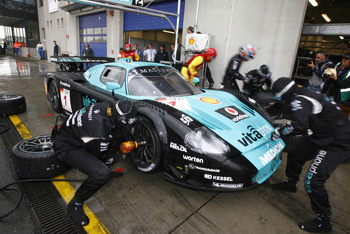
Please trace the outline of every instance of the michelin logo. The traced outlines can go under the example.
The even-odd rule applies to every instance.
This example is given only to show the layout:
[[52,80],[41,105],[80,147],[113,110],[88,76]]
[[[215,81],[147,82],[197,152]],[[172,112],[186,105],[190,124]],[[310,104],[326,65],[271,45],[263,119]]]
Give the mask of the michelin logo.
[[284,149],[283,144],[280,142],[279,142],[271,149],[264,154],[263,157],[259,157],[259,158],[261,162],[264,166],[268,164],[270,161],[274,160],[277,155]]
[[243,183],[237,184],[227,184],[223,183],[213,182],[212,185],[216,187],[224,188],[237,189],[242,189],[243,187]]

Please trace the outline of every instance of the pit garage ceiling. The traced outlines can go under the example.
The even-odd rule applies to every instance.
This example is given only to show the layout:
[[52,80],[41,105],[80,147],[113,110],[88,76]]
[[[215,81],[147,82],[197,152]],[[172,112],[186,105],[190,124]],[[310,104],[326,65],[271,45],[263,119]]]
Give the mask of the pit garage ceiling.
[[[315,51],[322,50],[329,54],[340,55],[350,51],[350,0],[316,0],[318,6],[314,7],[309,2],[304,21],[304,25],[300,42],[299,47],[303,49]],[[327,14],[331,21],[327,22],[323,17],[322,14]],[[343,39],[340,38],[341,35]]]

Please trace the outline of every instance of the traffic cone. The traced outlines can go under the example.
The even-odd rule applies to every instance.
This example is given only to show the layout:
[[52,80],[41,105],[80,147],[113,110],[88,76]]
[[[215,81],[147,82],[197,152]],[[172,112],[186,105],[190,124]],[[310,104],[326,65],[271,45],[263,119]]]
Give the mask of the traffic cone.
[[27,57],[30,57],[29,52],[27,52]]

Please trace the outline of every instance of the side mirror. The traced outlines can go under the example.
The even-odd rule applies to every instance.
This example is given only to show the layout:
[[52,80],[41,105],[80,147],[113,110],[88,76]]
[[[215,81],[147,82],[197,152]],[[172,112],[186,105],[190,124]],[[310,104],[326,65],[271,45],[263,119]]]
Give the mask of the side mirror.
[[111,90],[120,89],[121,87],[119,83],[117,82],[106,82],[106,86],[107,90]]
[[196,86],[200,81],[201,80],[197,77],[193,77],[193,81],[192,81]]

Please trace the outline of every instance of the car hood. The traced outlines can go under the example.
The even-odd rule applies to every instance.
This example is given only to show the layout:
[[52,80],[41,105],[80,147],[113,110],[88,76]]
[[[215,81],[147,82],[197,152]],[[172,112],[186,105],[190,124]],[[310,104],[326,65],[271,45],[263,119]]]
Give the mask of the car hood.
[[[229,93],[221,91],[208,90],[201,94],[184,97],[173,97],[155,100],[168,104],[181,111],[190,118],[194,118],[230,144],[242,152],[242,154],[252,150],[260,145],[268,142],[274,129],[259,113],[252,108],[239,101],[236,97]],[[186,116],[182,119],[190,121]]]

